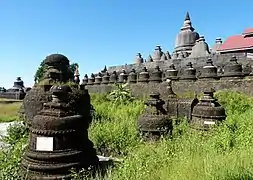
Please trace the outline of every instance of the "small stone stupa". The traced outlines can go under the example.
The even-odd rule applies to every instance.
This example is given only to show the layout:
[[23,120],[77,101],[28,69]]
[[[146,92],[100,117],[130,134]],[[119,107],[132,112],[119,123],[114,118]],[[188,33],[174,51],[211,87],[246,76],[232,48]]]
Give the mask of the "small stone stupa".
[[204,96],[196,106],[194,106],[192,113],[192,119],[190,123],[191,125],[191,127],[198,129],[204,129],[204,130],[208,129],[214,125],[219,123],[226,119],[226,115],[225,110],[217,101],[218,100],[214,98],[214,89],[209,89],[204,92]]
[[161,99],[160,98],[160,93],[156,92],[150,94],[150,98],[145,102],[146,108],[142,115],[140,117],[138,122],[138,126],[141,136],[144,140],[156,140],[160,138],[160,137],[168,134],[172,129],[172,121],[168,119],[167,113],[163,106],[166,102]]

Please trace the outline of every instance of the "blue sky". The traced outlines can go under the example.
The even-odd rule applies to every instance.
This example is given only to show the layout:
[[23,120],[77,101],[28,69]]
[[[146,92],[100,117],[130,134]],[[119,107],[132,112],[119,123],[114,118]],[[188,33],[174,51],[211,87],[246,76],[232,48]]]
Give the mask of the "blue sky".
[[67,56],[71,62],[77,62],[80,66],[80,72],[82,77],[85,73],[97,72],[102,69],[105,65],[109,66],[113,65],[128,64],[133,63],[136,53],[141,52],[144,57],[153,52],[155,45],[160,44],[164,50],[173,51],[176,36],[182,26],[186,11],[189,11],[193,26],[200,35],[204,35],[210,46],[212,46],[216,37],[221,37],[224,41],[229,35],[240,34],[246,27],[253,27],[252,21],[253,17],[252,10],[253,4],[253,0],[244,0],[242,4],[238,1],[220,0],[205,1],[189,0],[174,1],[164,0],[155,1],[147,0],[37,0],[0,0],[0,20],[1,24],[0,33],[0,85],[7,88],[11,87],[17,76],[21,76],[24,81],[26,86],[32,86],[34,73],[42,60],[48,55],[54,53],[61,53]]

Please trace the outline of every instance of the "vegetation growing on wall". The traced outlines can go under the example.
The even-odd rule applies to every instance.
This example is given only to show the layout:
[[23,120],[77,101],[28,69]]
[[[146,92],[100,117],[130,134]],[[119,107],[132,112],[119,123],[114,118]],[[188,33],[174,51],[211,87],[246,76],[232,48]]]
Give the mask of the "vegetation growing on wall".
[[[136,127],[136,122],[144,107],[143,102],[139,100],[134,100],[130,103],[124,103],[118,102],[117,106],[104,95],[92,95],[92,103],[96,111],[95,118],[90,127],[89,132],[89,137],[94,143],[98,153],[120,158],[124,162],[109,170],[105,179],[116,180],[137,180],[210,180],[217,179],[222,180],[253,179],[253,169],[252,165],[253,159],[253,135],[252,131],[253,127],[253,102],[252,98],[240,93],[225,91],[215,93],[219,101],[225,108],[227,112],[227,120],[213,131],[205,132],[194,131],[189,128],[186,121],[182,119],[181,123],[175,126],[172,138],[168,139],[162,139],[158,142],[143,142],[139,139]],[[23,132],[16,129],[23,128],[19,127],[10,131],[12,144],[10,149],[6,151],[0,151],[0,179],[6,180],[13,179],[18,179],[18,169],[24,148],[27,141],[27,132]],[[85,179],[81,173],[73,173],[73,179]],[[102,179],[98,176],[94,179]]]
[[[34,77],[35,82],[38,83],[42,80],[43,77],[45,72],[46,72],[46,66],[44,62],[45,61],[42,61],[35,74]],[[76,68],[78,65],[77,63],[73,63],[69,65],[69,71],[72,72],[70,73],[74,75],[74,73],[76,69]]]

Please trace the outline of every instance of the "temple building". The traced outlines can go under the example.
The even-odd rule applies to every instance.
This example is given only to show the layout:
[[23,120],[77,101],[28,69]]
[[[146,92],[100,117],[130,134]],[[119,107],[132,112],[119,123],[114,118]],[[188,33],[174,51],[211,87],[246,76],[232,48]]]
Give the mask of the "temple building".
[[16,81],[14,81],[14,83],[13,87],[10,88],[6,91],[11,92],[17,92],[21,90],[24,90],[25,92],[25,88],[23,80],[21,80],[21,77],[17,77]]
[[253,28],[249,28],[244,31],[241,35],[236,35],[229,37],[224,43],[220,37],[217,37],[213,46],[210,48],[206,41],[204,36],[195,31],[195,29],[193,28],[189,13],[187,11],[184,21],[183,25],[180,30],[176,38],[175,43],[174,52],[170,55],[169,51],[162,51],[161,45],[157,45],[154,50],[153,55],[150,55],[144,60],[139,52],[135,60],[135,64],[140,64],[144,62],[155,62],[159,61],[180,59],[191,58],[189,59],[198,58],[202,58],[211,56],[215,55],[226,54],[244,54],[248,57],[252,59],[253,57]]
[[231,36],[219,47],[218,51],[220,54],[235,53],[242,53],[240,52],[247,53],[253,53],[253,28],[248,28],[244,30],[244,31],[241,35],[237,35]]
[[6,88],[1,88],[0,91],[0,98],[12,99],[16,99],[20,100],[24,99],[24,98],[26,94],[26,92],[27,92],[32,88],[28,87],[25,87],[24,84],[23,79],[22,81],[21,77],[17,77],[16,81],[14,81],[13,87],[12,87],[7,90],[4,89]]

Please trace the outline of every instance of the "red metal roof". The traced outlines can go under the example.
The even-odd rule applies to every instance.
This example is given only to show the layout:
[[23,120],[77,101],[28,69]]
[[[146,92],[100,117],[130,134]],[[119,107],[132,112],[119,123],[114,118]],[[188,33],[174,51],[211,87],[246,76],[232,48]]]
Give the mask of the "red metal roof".
[[[235,35],[230,37],[219,47],[218,51],[240,50],[252,48],[253,50],[253,36],[252,36]],[[245,30],[243,34],[248,33],[246,34],[250,34],[253,33],[253,28],[249,28]]]
[[248,28],[244,30],[243,34],[252,34],[253,32],[253,28]]

